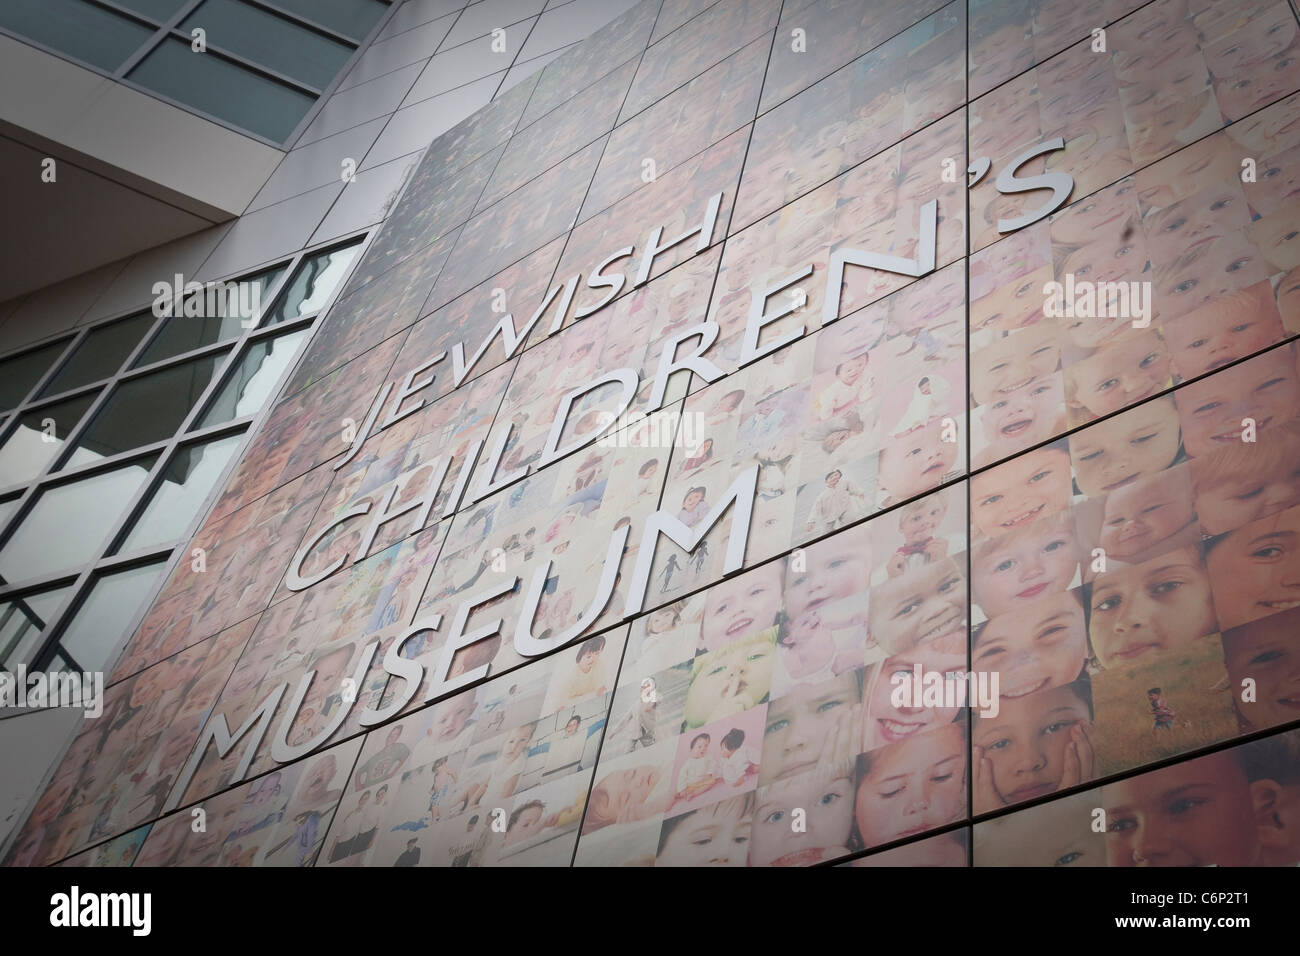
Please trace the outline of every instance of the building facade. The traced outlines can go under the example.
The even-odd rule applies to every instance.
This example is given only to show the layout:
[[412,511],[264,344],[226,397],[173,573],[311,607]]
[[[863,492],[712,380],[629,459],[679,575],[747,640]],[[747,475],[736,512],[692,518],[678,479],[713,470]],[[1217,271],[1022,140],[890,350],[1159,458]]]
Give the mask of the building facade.
[[[313,99],[276,128],[162,91],[173,102],[289,150],[235,221],[142,252],[10,303],[0,334],[29,335],[2,359],[9,418],[0,445],[5,668],[41,674],[104,675],[101,712],[22,712],[0,723],[63,719],[66,737],[25,803],[5,860],[11,865],[1284,865],[1300,862],[1300,35],[1289,0],[1111,0],[1094,6],[1047,2],[644,1],[620,6],[484,0],[458,10],[410,0],[350,29],[316,30],[307,60],[265,62],[265,48],[212,47],[236,66]],[[149,63],[203,19],[203,8],[157,13],[153,39],[129,47],[111,80],[147,88]],[[90,299],[69,333],[31,335],[23,317],[44,304]],[[330,74],[317,39],[347,48]]]

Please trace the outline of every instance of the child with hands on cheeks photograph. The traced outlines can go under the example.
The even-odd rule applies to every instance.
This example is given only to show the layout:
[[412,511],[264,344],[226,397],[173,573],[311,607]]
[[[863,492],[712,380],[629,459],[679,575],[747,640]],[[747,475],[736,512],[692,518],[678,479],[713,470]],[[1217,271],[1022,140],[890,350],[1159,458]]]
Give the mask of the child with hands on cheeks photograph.
[[1093,720],[1091,691],[1086,677],[1069,684],[1003,700],[996,716],[976,716],[973,728],[973,796],[975,813],[983,813],[1085,783],[1095,777],[1093,748],[1090,736]]

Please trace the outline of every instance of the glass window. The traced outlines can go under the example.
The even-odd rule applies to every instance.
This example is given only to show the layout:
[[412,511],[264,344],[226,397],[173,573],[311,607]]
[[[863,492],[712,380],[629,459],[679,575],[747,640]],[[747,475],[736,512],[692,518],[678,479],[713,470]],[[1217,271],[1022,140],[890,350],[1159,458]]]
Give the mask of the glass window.
[[85,671],[96,671],[104,669],[121,639],[161,574],[165,562],[158,562],[140,567],[105,575],[96,579],[86,600],[76,611],[71,622],[59,639],[59,646]]
[[141,367],[237,336],[246,328],[252,327],[262,311],[262,304],[270,289],[285,270],[282,265],[254,275],[222,283],[209,283],[202,295],[192,295],[186,298],[133,365]]
[[121,551],[126,552],[174,541],[184,532],[219,478],[243,438],[242,433],[178,449],[163,473],[159,486],[154,490],[146,508],[123,543]]
[[195,28],[205,29],[208,46],[222,49],[314,88],[324,89],[352,54],[353,47],[328,38],[279,16],[238,0],[207,0],[183,21],[181,28],[187,35]]
[[206,427],[254,413],[260,410],[268,399],[280,376],[293,360],[306,337],[308,329],[304,328],[294,332],[258,342],[249,347],[242,360],[232,372],[214,403],[200,421],[199,426]]
[[262,324],[267,325],[276,324],[316,312],[323,306],[349,268],[361,243],[357,243],[343,248],[317,254],[303,261]]
[[30,664],[38,647],[40,639],[47,629],[47,625],[63,604],[72,590],[71,585],[31,594],[0,603],[0,664],[4,669],[11,670],[21,664]]
[[99,327],[90,332],[55,376],[42,390],[41,395],[54,395],[107,378],[116,373],[127,357],[154,323],[155,318],[151,312],[144,312],[120,321]]
[[0,410],[7,410],[18,406],[66,347],[68,339],[62,340],[24,353],[0,362]]
[[110,72],[114,71],[154,33],[154,29],[82,0],[5,0],[0,5],[0,27]]
[[106,537],[130,501],[143,485],[157,456],[148,456],[129,465],[77,481],[48,488],[41,492],[34,506],[0,551],[0,575],[7,582],[36,578],[53,572],[77,567],[97,556]]
[[41,408],[23,415],[12,432],[0,448],[0,488],[27,481],[37,476],[62,448],[67,436],[77,425],[98,394],[93,393]]
[[160,94],[278,143],[284,142],[314,103],[316,98],[254,73],[211,52],[200,54],[193,53],[188,42],[170,38],[160,44],[131,71],[129,79]]
[[339,33],[359,41],[365,38],[386,10],[387,5],[380,0],[275,0],[276,6]]
[[189,0],[115,0],[119,5],[140,13],[160,22],[166,21],[180,9]]
[[75,465],[96,461],[141,446],[169,438],[175,433],[206,388],[224,357],[223,353],[194,360],[118,384],[79,439],[68,464]]

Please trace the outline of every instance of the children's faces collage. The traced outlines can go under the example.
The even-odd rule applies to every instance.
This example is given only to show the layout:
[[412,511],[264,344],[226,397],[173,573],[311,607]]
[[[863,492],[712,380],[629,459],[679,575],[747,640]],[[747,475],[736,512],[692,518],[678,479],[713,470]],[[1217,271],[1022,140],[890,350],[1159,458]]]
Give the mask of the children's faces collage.
[[686,599],[667,604],[633,623],[577,853],[578,865],[810,865],[966,819],[967,735],[962,707],[893,706],[893,675],[921,668],[948,674],[966,669],[967,600],[964,487],[956,485],[872,521],[854,526]]
[[[1059,130],[1047,118],[1048,111],[1061,115],[1067,156],[1076,138],[1105,144],[1109,125],[1137,141],[1145,129],[1162,140],[1149,156],[1112,144],[1102,154],[1118,162],[1111,167],[1069,159],[1076,200],[1050,217],[990,245],[978,240],[970,262],[972,465],[982,467],[1262,350],[1300,332],[1300,258],[1292,241],[1299,208],[1289,172],[1300,144],[1300,96],[1278,97],[1300,81],[1295,19],[1284,5],[1265,5],[1254,11],[1259,25],[1240,29],[1218,42],[1209,43],[1213,10],[1179,21],[1174,3],[1156,2],[1133,14],[1114,35],[1169,32],[1170,56],[1116,56],[1101,85],[1090,91],[1097,59],[1084,44],[1034,71],[990,94],[971,106],[971,153],[1015,154],[1023,143]],[[1214,105],[1226,86],[1221,77],[1257,72],[1283,83],[1233,112]],[[971,190],[973,210],[987,196],[986,225],[1012,212],[987,182]],[[1023,131],[1009,128],[1008,114],[1030,123]],[[1183,104],[1200,104],[1180,128]],[[1149,121],[1129,115],[1140,104]],[[1061,72],[1048,83],[1049,68]]]
[[1107,784],[976,825],[973,831],[973,858],[976,866],[1172,867],[1203,866],[1236,867],[1294,867],[1300,859],[1300,729],[1294,729]]
[[[832,859],[966,819],[968,775],[974,815],[991,813],[1296,719],[1297,635],[1300,629],[1300,420],[1300,383],[1295,346],[1285,344],[970,478],[970,555],[966,555],[966,485],[947,487],[635,621],[576,862],[799,865]],[[998,708],[968,711],[949,699],[896,699],[891,691],[918,668],[953,676],[966,670],[968,644],[971,671],[998,675]],[[796,808],[806,815],[806,830],[791,826]]]
[[610,697],[626,633],[626,626],[568,647],[561,653],[443,701],[371,733],[365,741],[327,835],[322,827],[320,866],[555,866],[570,862],[606,722]]
[[1300,389],[1294,345],[1283,345],[971,477],[972,668],[1000,673],[1002,707],[997,717],[972,720],[973,811],[978,814],[1231,738],[1293,722],[1295,714],[1296,589],[1300,571],[1291,541],[1300,530],[1300,458],[1296,457]]
[[[1137,865],[1300,862],[1287,825],[1295,811],[1296,730],[1134,775],[1143,766],[1296,721],[1300,591],[1300,258],[1294,246],[1300,130],[1300,32],[1283,0],[1107,0],[1110,53],[1092,51],[1079,3],[915,3],[915,17],[859,54],[847,52],[833,72],[774,54],[771,75],[794,95],[744,128],[691,133],[699,152],[631,193],[588,144],[469,220],[451,266],[453,232],[412,251],[433,220],[458,229],[502,150],[471,132],[449,138],[456,188],[419,180],[428,216],[400,216],[380,269],[343,297],[363,320],[329,328],[198,537],[215,575],[174,574],[119,666],[112,721],[79,737],[16,852],[29,861],[109,865],[137,853],[139,862],[241,865],[812,865],[856,856],[852,865]],[[413,533],[404,518],[385,527],[365,557],[300,593],[286,590],[281,572],[304,535],[369,498],[406,503],[431,480],[436,455],[454,456],[434,511],[440,514],[467,454],[510,427],[498,473],[537,464],[560,396],[616,367],[641,372],[632,412],[646,408],[661,343],[709,316],[722,330],[708,355],[725,377],[674,376],[666,394],[669,447],[621,440],[581,449]],[[387,368],[404,371],[460,340],[476,347],[483,299],[503,285],[521,324],[554,285],[663,222],[666,237],[691,229],[717,191],[724,193],[713,249],[683,242],[656,258],[649,284],[623,287],[608,307],[548,338],[549,314],[513,360],[494,342],[459,390],[440,380],[422,411],[371,437],[337,474],[335,420],[364,409]],[[422,694],[364,736],[359,712],[389,704],[397,685],[374,667],[342,723],[338,687],[373,638],[382,656],[411,621],[489,591],[501,592],[474,612],[506,626],[454,656],[445,680],[489,678],[426,707]],[[219,711],[237,728],[276,684],[295,686],[309,670],[317,674],[286,730],[286,745],[327,744],[296,763],[276,765],[266,746],[245,781],[232,785],[235,758],[202,761],[177,813],[153,823],[204,719]],[[759,468],[744,571],[724,578],[725,521],[691,554],[659,544],[642,616],[619,622],[646,515],[660,508],[695,530],[744,469]],[[831,244],[914,257],[920,207],[938,199],[937,269],[920,279],[855,267],[845,273],[838,321],[820,326]],[[613,597],[576,641],[529,663],[511,641],[531,575],[548,560],[530,635],[543,642],[573,627],[605,565],[607,541],[629,527]],[[996,222],[1037,208],[1044,194],[1004,195],[993,183],[1021,152],[1058,135],[1067,147],[1022,165],[1020,176],[1064,170],[1075,179],[1069,204],[1031,226],[1001,235]],[[816,268],[800,308],[762,330],[763,359],[741,367],[741,345],[755,297],[807,261]],[[649,105],[653,87],[711,90],[705,68],[679,78],[671,33],[647,72],[617,77]],[[504,129],[560,93],[546,72],[481,120]],[[608,422],[608,391],[575,402],[565,444]],[[970,189],[938,173],[969,147],[992,171]],[[361,534],[348,526],[325,538],[304,572],[353,550]],[[403,651],[433,671],[446,634],[427,631]],[[971,704],[967,672],[996,676],[996,708]],[[761,6],[775,22],[777,5],[738,5],[700,18],[720,30]],[[578,208],[593,174],[615,200],[607,209]],[[900,694],[919,673],[945,676],[939,696]],[[961,34],[966,31],[971,103],[962,103]],[[202,799],[208,832],[195,832],[187,804]],[[1175,815],[1182,838],[1150,837]]]

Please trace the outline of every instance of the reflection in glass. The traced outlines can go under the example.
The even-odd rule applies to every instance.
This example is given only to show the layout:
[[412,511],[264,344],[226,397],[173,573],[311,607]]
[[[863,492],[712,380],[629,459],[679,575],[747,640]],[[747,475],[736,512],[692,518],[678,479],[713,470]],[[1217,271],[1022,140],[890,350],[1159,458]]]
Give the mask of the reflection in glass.
[[44,490],[17,529],[0,551],[0,575],[7,582],[36,578],[57,571],[76,567],[97,556],[105,537],[117,522],[128,503],[143,485],[157,456],[148,456],[129,465],[84,479]]
[[252,327],[261,311],[260,305],[283,271],[282,266],[224,284],[224,295],[220,283],[211,283],[202,296],[192,295],[186,298],[133,366],[140,367],[237,336],[246,328]]
[[0,410],[7,410],[18,406],[48,369],[67,344],[66,338],[57,342],[21,354],[17,356],[0,361]]
[[54,395],[107,378],[114,374],[153,324],[155,318],[151,312],[143,312],[123,320],[99,327],[89,333],[61,369],[42,390],[41,395]]
[[281,17],[238,0],[205,0],[204,4],[182,22],[181,31],[188,34],[195,28],[204,28],[209,44],[317,89],[324,89],[351,55],[353,48],[309,30]]
[[259,342],[248,348],[243,359],[233,371],[212,406],[199,422],[201,428],[255,413],[263,407],[284,370],[290,365],[309,331],[305,329]]
[[27,481],[39,474],[63,446],[67,436],[77,425],[99,393],[92,393],[41,408],[23,415],[13,431],[0,447],[0,488]]
[[130,72],[130,80],[172,99],[275,142],[285,141],[315,101],[314,97],[252,72],[211,52],[196,56],[188,43],[171,38],[158,46]]
[[276,324],[318,311],[325,303],[347,271],[358,250],[360,243],[318,254],[303,261],[272,311],[268,313],[263,325]]
[[156,488],[146,508],[119,550],[125,552],[173,541],[182,534],[220,476],[242,439],[242,433],[179,449],[163,472],[161,484]]
[[84,672],[104,669],[126,630],[162,572],[165,562],[159,562],[103,576],[96,580],[90,593],[60,637],[59,644]]
[[221,354],[206,357],[156,372],[119,384],[79,440],[68,464],[78,465],[95,461],[172,436],[208,385],[225,355]]
[[83,0],[5,0],[0,6],[0,26],[111,73],[155,32],[150,28]]
[[72,586],[68,585],[0,603],[0,667],[12,671],[17,665],[30,663],[48,623],[72,591]]

